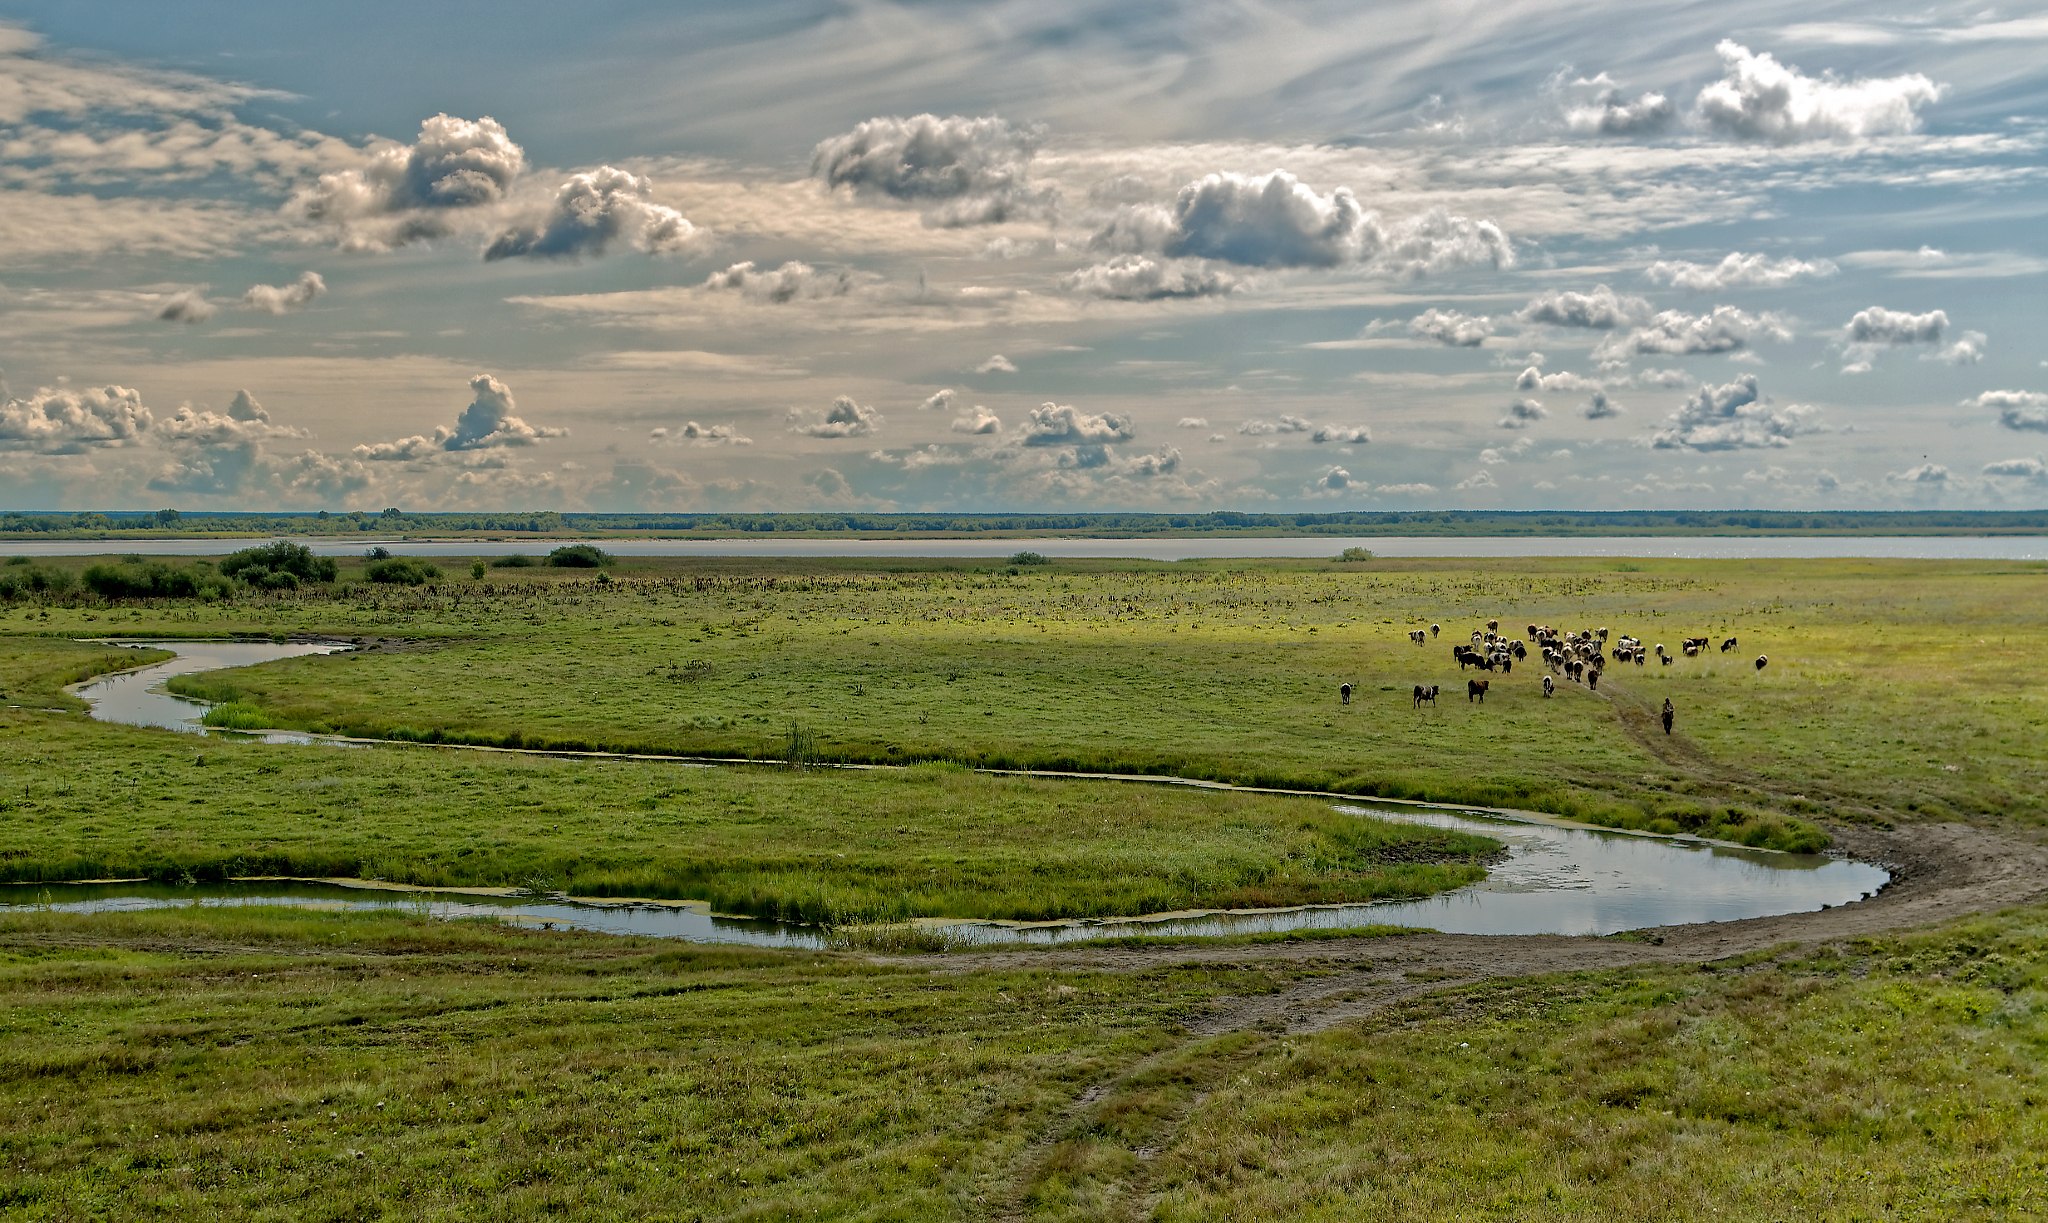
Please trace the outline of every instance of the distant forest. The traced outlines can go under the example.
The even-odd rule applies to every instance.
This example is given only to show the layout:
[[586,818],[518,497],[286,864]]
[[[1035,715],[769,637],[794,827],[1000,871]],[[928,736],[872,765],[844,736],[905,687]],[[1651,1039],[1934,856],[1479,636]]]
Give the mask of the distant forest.
[[1842,535],[1979,535],[2048,533],[2048,510],[1982,512],[1956,511],[1828,512],[1785,511],[1450,511],[1308,513],[654,513],[420,513],[391,508],[381,511],[265,513],[152,511],[0,512],[0,538],[171,538],[197,536],[533,537],[742,536],[762,535],[962,537],[1208,535],[1277,536],[1439,536]]

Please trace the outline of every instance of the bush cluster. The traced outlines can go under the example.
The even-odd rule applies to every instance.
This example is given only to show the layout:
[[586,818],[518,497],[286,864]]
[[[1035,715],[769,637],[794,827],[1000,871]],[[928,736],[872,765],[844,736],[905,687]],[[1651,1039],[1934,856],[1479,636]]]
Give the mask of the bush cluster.
[[333,582],[338,572],[333,558],[317,557],[304,545],[281,540],[232,553],[221,562],[220,572],[256,588],[269,590],[292,589],[309,582]]
[[365,569],[364,575],[367,580],[377,583],[411,585],[420,585],[440,580],[444,574],[438,567],[423,559],[415,557],[391,557],[370,563]]
[[187,568],[176,567],[157,561],[145,562],[128,561],[118,564],[97,564],[86,568],[82,578],[84,587],[104,599],[197,598],[211,601],[231,596],[235,590],[235,580],[204,565]]
[[579,543],[559,547],[550,552],[547,558],[547,564],[554,567],[599,568],[612,565],[613,557],[590,543]]
[[17,557],[9,560],[6,567],[0,570],[0,600],[14,601],[39,595],[62,596],[69,593],[76,584],[72,574],[63,570],[47,570],[29,563],[26,558]]

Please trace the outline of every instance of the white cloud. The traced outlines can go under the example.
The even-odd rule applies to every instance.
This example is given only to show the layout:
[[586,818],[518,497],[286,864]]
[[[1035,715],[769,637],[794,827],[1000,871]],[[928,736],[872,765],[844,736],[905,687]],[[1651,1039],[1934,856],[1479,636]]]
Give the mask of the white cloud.
[[676,428],[656,427],[650,431],[650,439],[654,441],[673,441],[684,444],[703,445],[752,445],[752,439],[739,433],[736,427],[728,424],[703,425],[693,419]]
[[1718,306],[1707,313],[1695,316],[1681,311],[1661,311],[1645,325],[1625,335],[1611,336],[1595,352],[1601,358],[1654,354],[1679,355],[1733,352],[1746,349],[1753,340],[1766,339],[1782,342],[1791,340],[1791,332],[1779,315],[1768,312],[1755,316],[1733,306]]
[[48,453],[75,453],[90,448],[130,444],[154,424],[153,413],[143,404],[140,392],[132,388],[110,385],[96,388],[42,388],[26,398],[10,398],[0,405],[0,448],[33,450]]
[[792,431],[814,437],[833,439],[870,436],[883,424],[883,416],[872,407],[860,404],[848,396],[838,396],[823,414],[813,418],[792,409],[790,415]]
[[1236,431],[1241,435],[1252,436],[1267,436],[1286,433],[1310,433],[1316,427],[1309,421],[1294,414],[1284,414],[1276,420],[1254,418],[1242,422]]
[[1345,186],[1323,195],[1283,169],[1259,176],[1217,171],[1182,187],[1171,206],[1133,205],[1124,207],[1092,240],[1098,248],[1131,253],[1157,252],[1170,257],[1211,259],[1243,266],[1329,268],[1365,264],[1407,276],[1477,263],[1506,268],[1515,262],[1511,244],[1496,224],[1433,209],[1389,227]]
[[201,290],[189,289],[172,294],[157,311],[156,318],[161,321],[189,324],[203,323],[214,317],[218,309],[205,296]]
[[358,460],[379,462],[420,460],[444,453],[475,452],[535,444],[538,440],[567,436],[567,429],[532,426],[515,414],[516,403],[508,386],[489,374],[480,374],[471,379],[472,401],[460,414],[454,426],[437,426],[432,435],[414,435],[389,442],[358,445],[352,451]]
[[993,413],[981,405],[976,405],[970,411],[954,419],[948,427],[954,432],[972,435],[989,435],[1002,432],[1001,420]]
[[1484,470],[1480,470],[1453,486],[1455,491],[1468,491],[1482,489],[1488,489],[1496,487],[1496,482],[1491,473]]
[[1851,344],[1877,344],[1892,345],[1938,341],[1949,324],[1949,318],[1945,311],[1937,310],[1916,314],[1873,306],[1857,312],[1844,328],[1845,337]]
[[1895,483],[1924,486],[1946,485],[1950,477],[1950,470],[1945,466],[1934,463],[1924,463],[1900,472],[1886,474],[1886,479]]
[[1595,389],[1592,393],[1588,403],[1582,410],[1582,415],[1589,420],[1599,420],[1612,418],[1621,414],[1624,410],[1620,404],[1610,399],[1604,390]]
[[1532,423],[1548,418],[1549,412],[1539,401],[1524,398],[1513,401],[1509,406],[1505,414],[1497,423],[1500,428],[1514,430],[1527,429]]
[[1602,384],[1596,380],[1587,378],[1567,370],[1545,375],[1538,366],[1532,365],[1523,370],[1517,377],[1515,384],[1516,390],[1547,392],[1563,391],[1598,390]]
[[1018,372],[1017,366],[1003,354],[998,353],[991,356],[976,366],[974,372],[980,374],[1013,374]]
[[1732,40],[1723,40],[1717,47],[1726,75],[1702,90],[1695,103],[1694,116],[1704,127],[1738,138],[1788,143],[1802,140],[1907,133],[1919,129],[1918,109],[1939,99],[1944,90],[1921,74],[1841,81],[1830,74],[1812,78],[1764,53],[1754,53]]
[[678,210],[651,200],[651,180],[608,165],[573,175],[561,185],[545,215],[502,230],[486,249],[483,257],[487,261],[518,257],[573,259],[602,256],[616,244],[651,255],[686,250],[697,231]]
[[737,292],[752,301],[780,304],[801,300],[814,300],[844,296],[852,290],[852,280],[845,272],[824,273],[801,261],[790,260],[773,269],[761,270],[751,261],[738,262],[709,275],[703,285],[708,290]]
[[1352,487],[1353,478],[1350,472],[1341,466],[1332,466],[1325,469],[1312,485],[1312,491],[1331,493],[1339,493],[1347,491]]
[[1207,418],[1195,416],[1185,416],[1178,419],[1175,427],[1185,429],[1206,429],[1210,426]]
[[[1632,100],[1626,100],[1618,89],[1609,86],[1600,88],[1588,99],[1567,106],[1564,117],[1567,128],[1576,134],[1628,136],[1656,134],[1669,128],[1676,117],[1676,107],[1665,94],[1652,91],[1645,92]],[[1588,81],[1577,83],[1587,87],[1595,83]]]
[[1311,441],[1315,443],[1358,444],[1370,443],[1372,439],[1370,429],[1364,426],[1325,425],[1317,428],[1311,433]]
[[1687,385],[1693,380],[1684,370],[1673,368],[1652,368],[1637,372],[1632,380],[1637,386],[1673,389]]
[[1808,261],[1790,257],[1775,259],[1756,253],[1732,252],[1715,264],[1660,260],[1652,263],[1644,270],[1644,276],[1653,282],[1696,292],[1712,292],[1741,287],[1781,287],[1800,279],[1829,277],[1839,271],[1835,264],[1825,259]]
[[1556,326],[1606,330],[1626,326],[1649,314],[1651,307],[1648,301],[1640,297],[1618,294],[1607,285],[1601,284],[1586,293],[1566,290],[1545,292],[1528,302],[1515,316],[1519,321]]
[[1040,137],[1036,129],[1016,128],[998,116],[969,117],[921,114],[910,117],[875,117],[847,132],[818,143],[813,154],[813,174],[829,187],[867,198],[879,198],[926,206],[925,223],[945,227],[985,224],[1015,219],[1041,211],[1052,197],[1029,186],[1029,166]]
[[1743,374],[1730,383],[1718,386],[1703,385],[1668,420],[1666,427],[1651,438],[1652,446],[1659,449],[1685,448],[1704,451],[1781,447],[1789,444],[1791,437],[1813,430],[1813,409],[1799,405],[1777,408],[1761,392],[1755,374]]
[[526,167],[525,154],[494,118],[468,120],[441,113],[423,121],[418,138],[411,145],[379,140],[368,149],[361,167],[321,175],[315,184],[296,193],[288,207],[299,215],[337,227],[345,248],[359,250],[383,250],[450,234],[455,214],[502,202]]
[[249,308],[275,315],[282,315],[307,305],[326,291],[325,281],[319,273],[307,269],[290,283],[279,286],[256,284],[245,291],[242,301]]
[[1451,347],[1475,347],[1481,345],[1492,332],[1492,320],[1486,316],[1471,316],[1458,312],[1432,308],[1409,321],[1408,332],[1417,338],[1428,339]]
[[1922,360],[1934,360],[1957,366],[1978,364],[1985,355],[1988,338],[1983,332],[1968,329],[1955,342],[1939,350],[1925,354]]
[[2037,483],[2048,483],[2048,462],[2037,456],[2000,460],[1984,465],[1982,473],[1989,476],[2023,479]]
[[2034,431],[2048,431],[2048,393],[2010,390],[1995,390],[1984,392],[1963,402],[1961,406],[1982,409],[1995,409],[1999,414],[1999,423],[2008,429]]
[[1196,260],[1161,260],[1138,254],[1122,254],[1065,275],[1060,286],[1067,292],[1110,299],[1140,301],[1223,296],[1238,288],[1237,280]]
[[920,405],[920,410],[929,411],[950,411],[958,395],[952,388],[942,388],[926,398]]
[[1031,410],[1023,432],[1023,444],[1027,446],[1094,445],[1126,441],[1133,436],[1131,420],[1127,417],[1111,413],[1086,414],[1071,406],[1048,402]]

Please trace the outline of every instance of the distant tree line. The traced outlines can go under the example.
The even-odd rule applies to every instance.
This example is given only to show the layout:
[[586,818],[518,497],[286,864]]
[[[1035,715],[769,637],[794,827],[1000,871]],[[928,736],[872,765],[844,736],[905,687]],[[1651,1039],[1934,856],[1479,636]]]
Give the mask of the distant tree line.
[[519,512],[515,513],[421,513],[389,508],[382,511],[271,513],[151,511],[0,512],[0,537],[138,538],[227,534],[254,536],[328,536],[356,534],[392,536],[704,534],[727,535],[1162,535],[1324,535],[1513,536],[1772,534],[2028,534],[2048,532],[2048,510],[2011,511],[1912,510],[1908,511],[1374,511],[1309,513],[606,513]]

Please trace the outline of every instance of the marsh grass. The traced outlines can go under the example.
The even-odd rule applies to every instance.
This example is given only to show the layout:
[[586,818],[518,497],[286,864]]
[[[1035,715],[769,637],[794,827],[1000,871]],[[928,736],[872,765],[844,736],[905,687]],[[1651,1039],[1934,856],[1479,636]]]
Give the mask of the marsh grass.
[[206,710],[200,721],[208,727],[239,730],[254,730],[267,728],[267,718],[261,709],[249,703],[238,701],[229,701],[213,705]]
[[1934,930],[1698,969],[1655,967],[1461,987],[1316,1034],[1188,1032],[1219,998],[1268,996],[1327,972],[1317,963],[1170,964],[1119,972],[1062,965],[933,972],[924,960],[702,947],[376,915],[210,908],[99,916],[0,915],[0,1138],[6,1211],[21,1218],[150,1217],[376,1216],[403,1202],[408,1217],[626,1219],[749,1216],[1104,1219],[2026,1218],[2048,1212],[2048,1070],[2048,910],[2026,909]]
[[0,786],[10,830],[0,880],[266,875],[359,877],[430,886],[534,886],[592,896],[641,896],[704,900],[719,912],[836,925],[899,921],[922,916],[1037,919],[1131,915],[1184,908],[1354,901],[1429,895],[1479,879],[1495,841],[1338,813],[1316,800],[983,776],[949,765],[873,773],[764,769],[692,769],[652,762],[569,760],[396,748],[342,754],[331,747],[247,744],[9,712],[0,716]]

